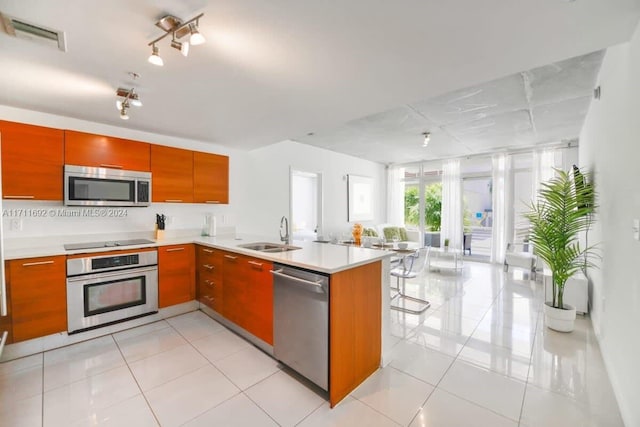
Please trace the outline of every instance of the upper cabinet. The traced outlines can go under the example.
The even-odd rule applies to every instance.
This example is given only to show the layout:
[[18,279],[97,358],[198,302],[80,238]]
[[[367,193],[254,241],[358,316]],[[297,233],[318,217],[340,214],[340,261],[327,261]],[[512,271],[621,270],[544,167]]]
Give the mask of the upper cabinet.
[[150,144],[136,141],[66,130],[64,131],[65,137],[64,159],[66,164],[85,166],[113,168],[140,171],[150,171]]
[[153,183],[153,202],[182,202],[189,203],[193,202],[193,151],[157,145],[151,145],[151,168]]
[[0,121],[0,136],[2,144],[1,156],[2,160],[2,176],[3,198],[10,199],[63,200],[64,131],[60,130],[11,122]]
[[200,152],[193,152],[193,178],[194,182],[193,195],[195,203],[213,203],[228,204],[229,200],[229,157],[220,155]]

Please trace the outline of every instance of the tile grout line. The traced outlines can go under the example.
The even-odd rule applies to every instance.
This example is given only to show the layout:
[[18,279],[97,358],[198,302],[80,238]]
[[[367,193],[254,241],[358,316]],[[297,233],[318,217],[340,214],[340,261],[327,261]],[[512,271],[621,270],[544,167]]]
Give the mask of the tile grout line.
[[128,370],[139,389],[141,394],[153,416],[158,426],[161,426],[161,424],[146,395],[142,389],[140,384],[139,384],[138,380],[133,372],[118,343],[112,333],[110,335],[122,357]]

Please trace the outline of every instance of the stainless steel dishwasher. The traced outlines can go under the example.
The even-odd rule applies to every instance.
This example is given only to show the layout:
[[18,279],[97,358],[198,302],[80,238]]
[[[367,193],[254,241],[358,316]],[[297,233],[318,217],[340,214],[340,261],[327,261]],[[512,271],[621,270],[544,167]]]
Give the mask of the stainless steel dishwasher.
[[275,264],[272,272],[274,279],[274,340],[273,349],[274,357],[293,369],[325,390],[328,390],[328,318],[329,276],[279,264]]

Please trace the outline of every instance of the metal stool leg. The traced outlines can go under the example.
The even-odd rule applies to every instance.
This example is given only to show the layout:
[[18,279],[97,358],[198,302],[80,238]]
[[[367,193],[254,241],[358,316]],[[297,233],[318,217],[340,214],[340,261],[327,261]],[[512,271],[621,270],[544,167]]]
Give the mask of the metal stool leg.
[[420,314],[427,310],[430,306],[430,302],[426,300],[421,299],[405,295],[406,278],[402,276],[402,286],[400,289],[399,281],[401,276],[397,276],[399,289],[397,294],[393,296],[391,300],[396,300],[406,299],[424,305],[417,310],[413,310],[399,305],[390,304],[391,309],[392,309],[413,314]]

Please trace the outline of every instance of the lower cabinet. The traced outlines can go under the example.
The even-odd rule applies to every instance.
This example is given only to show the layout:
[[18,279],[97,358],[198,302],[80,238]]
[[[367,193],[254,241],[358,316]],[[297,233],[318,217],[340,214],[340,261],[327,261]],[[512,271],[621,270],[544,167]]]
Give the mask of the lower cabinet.
[[232,322],[269,344],[273,345],[273,283],[271,272],[273,266],[271,262],[230,252],[199,246],[197,250],[198,300]]
[[246,329],[254,335],[273,346],[273,279],[271,273],[273,266],[271,262],[259,259],[253,259],[249,258],[247,261],[247,292]]
[[159,307],[161,308],[193,300],[196,292],[195,286],[194,249],[194,244],[187,244],[183,245],[178,245],[162,246],[158,248],[158,265]]
[[66,256],[52,256],[6,261],[6,276],[10,294],[13,343],[60,332],[67,330],[66,294]]
[[222,277],[223,256],[222,251],[202,246],[198,246],[196,255],[197,293],[197,300],[224,316],[223,284]]

